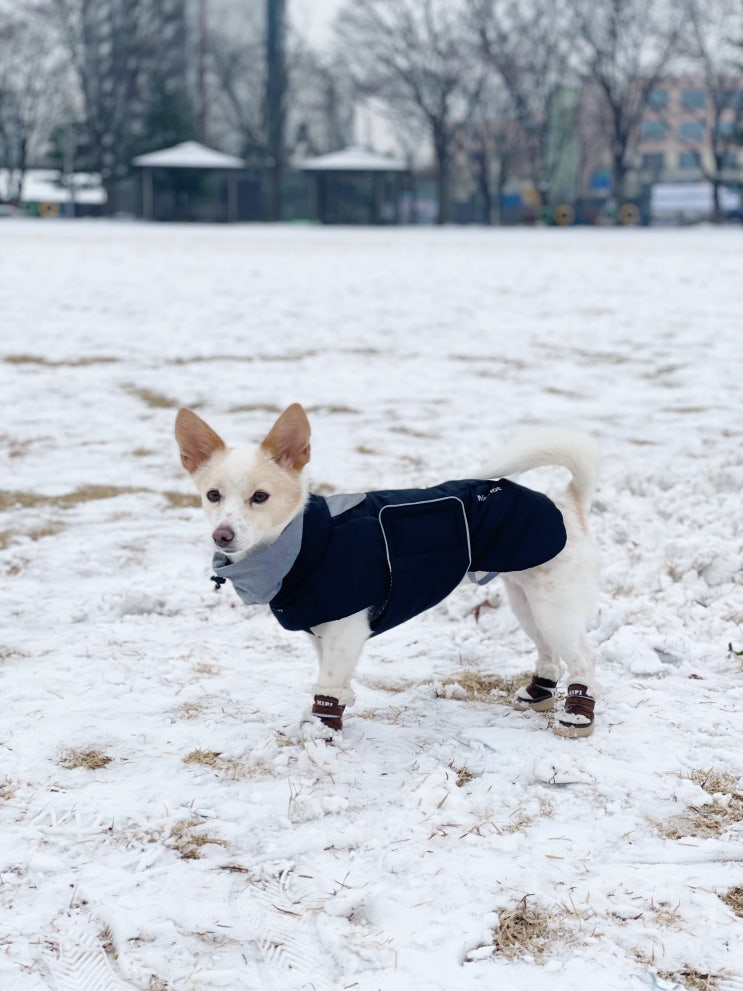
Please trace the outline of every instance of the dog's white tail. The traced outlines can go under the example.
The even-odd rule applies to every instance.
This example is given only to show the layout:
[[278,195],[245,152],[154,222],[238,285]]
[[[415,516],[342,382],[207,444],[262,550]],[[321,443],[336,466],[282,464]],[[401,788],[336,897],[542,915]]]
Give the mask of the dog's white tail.
[[571,484],[580,503],[585,506],[589,503],[596,484],[599,458],[597,442],[590,435],[577,431],[559,428],[531,428],[519,434],[498,453],[498,460],[494,466],[490,465],[479,477],[497,478],[519,473],[542,466],[556,465],[566,467],[572,474]]

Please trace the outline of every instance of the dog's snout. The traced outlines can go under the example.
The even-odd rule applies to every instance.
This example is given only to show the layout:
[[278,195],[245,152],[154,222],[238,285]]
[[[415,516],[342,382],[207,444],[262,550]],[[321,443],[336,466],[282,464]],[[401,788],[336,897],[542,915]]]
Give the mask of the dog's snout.
[[221,548],[226,548],[231,544],[235,537],[234,531],[229,526],[220,526],[214,530],[212,536],[215,543]]

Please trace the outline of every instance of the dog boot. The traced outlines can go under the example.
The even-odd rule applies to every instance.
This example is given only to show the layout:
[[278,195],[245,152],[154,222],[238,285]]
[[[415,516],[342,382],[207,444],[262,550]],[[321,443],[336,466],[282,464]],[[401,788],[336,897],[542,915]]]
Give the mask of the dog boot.
[[573,683],[568,686],[567,696],[563,712],[555,719],[554,730],[559,735],[572,738],[589,736],[594,730],[594,713],[595,699],[588,694],[587,686],[577,683]]
[[541,712],[551,710],[554,705],[555,692],[557,683],[551,680],[539,677],[534,674],[530,683],[518,689],[515,695],[514,702],[515,707],[522,710],[531,710]]
[[333,697],[324,695],[315,695],[312,710],[312,715],[320,720],[325,726],[334,731],[341,732],[343,727],[342,717],[345,709],[345,705],[340,704],[339,700]]

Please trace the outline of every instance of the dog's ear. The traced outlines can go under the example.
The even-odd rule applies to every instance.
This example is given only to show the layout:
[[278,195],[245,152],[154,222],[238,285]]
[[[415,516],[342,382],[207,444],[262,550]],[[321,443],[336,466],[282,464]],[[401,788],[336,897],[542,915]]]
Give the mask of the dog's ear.
[[225,449],[225,443],[211,427],[191,410],[186,408],[181,408],[177,414],[175,426],[175,435],[180,450],[181,460],[183,465],[189,473],[193,473],[211,457],[216,451]]
[[296,471],[301,471],[310,460],[310,426],[306,413],[300,404],[294,403],[283,412],[261,444],[261,448],[274,460],[283,466],[291,468]]

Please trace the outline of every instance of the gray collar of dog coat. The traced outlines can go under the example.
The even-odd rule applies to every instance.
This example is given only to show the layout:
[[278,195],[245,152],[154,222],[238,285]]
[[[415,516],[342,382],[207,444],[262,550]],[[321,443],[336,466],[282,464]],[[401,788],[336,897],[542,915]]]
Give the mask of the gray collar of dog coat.
[[[215,551],[212,562],[213,570],[218,577],[230,580],[243,602],[248,605],[269,603],[280,591],[283,581],[298,557],[302,543],[304,514],[300,513],[287,526],[272,544],[259,548],[237,562],[232,562],[228,555]],[[332,516],[337,516],[362,502],[365,497],[364,493],[330,495],[325,500]]]
[[303,523],[303,515],[301,514],[292,520],[273,544],[259,548],[237,562],[232,562],[228,556],[221,552],[215,552],[212,563],[214,571],[218,577],[230,580],[243,602],[247,604],[266,604],[278,593],[284,578],[291,568],[299,553],[302,541]]

